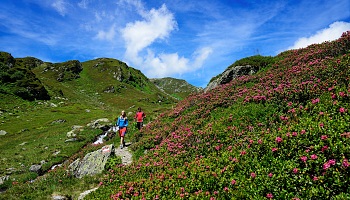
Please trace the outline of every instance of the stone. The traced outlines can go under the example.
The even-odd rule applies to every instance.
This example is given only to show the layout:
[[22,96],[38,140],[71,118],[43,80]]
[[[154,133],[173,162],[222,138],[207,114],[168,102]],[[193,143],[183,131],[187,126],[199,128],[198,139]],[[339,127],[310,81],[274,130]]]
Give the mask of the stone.
[[78,200],[83,200],[85,197],[86,196],[90,193],[98,189],[98,187],[91,189],[84,192],[79,195]]
[[74,142],[78,140],[77,138],[72,138],[65,140],[65,142]]
[[22,146],[28,143],[29,142],[24,142],[18,145]]
[[67,132],[67,137],[70,138],[75,137],[78,135],[74,132],[76,131],[74,130]]
[[10,176],[9,175],[5,175],[5,176],[0,177],[0,185],[4,184],[5,181],[9,180]]
[[0,137],[2,135],[6,135],[8,133],[6,131],[2,130],[0,130]]
[[73,125],[72,128],[72,130],[80,130],[84,128],[83,126],[79,125]]
[[204,92],[206,92],[220,85],[222,85],[228,83],[237,78],[246,75],[251,75],[257,72],[257,68],[249,65],[245,65],[247,66],[237,66],[230,68],[226,69],[223,73],[216,78],[210,82],[204,90]]
[[86,125],[89,127],[93,129],[100,129],[100,128],[105,126],[106,124],[110,123],[110,120],[107,118],[103,118],[95,120],[88,124]]
[[60,124],[66,122],[66,120],[64,119],[59,119],[54,121],[53,120],[52,124]]
[[42,172],[42,166],[40,165],[32,165],[29,170],[32,172],[34,172],[40,175]]
[[101,173],[104,170],[106,162],[111,155],[114,150],[114,147],[112,143],[111,145],[107,145],[96,151],[90,153],[86,155],[85,156],[82,160],[78,159],[69,165],[69,169],[75,177],[80,178],[81,178],[88,175],[93,175]]
[[55,200],[66,200],[71,199],[66,197],[67,196],[57,195],[52,195],[52,198],[50,199]]

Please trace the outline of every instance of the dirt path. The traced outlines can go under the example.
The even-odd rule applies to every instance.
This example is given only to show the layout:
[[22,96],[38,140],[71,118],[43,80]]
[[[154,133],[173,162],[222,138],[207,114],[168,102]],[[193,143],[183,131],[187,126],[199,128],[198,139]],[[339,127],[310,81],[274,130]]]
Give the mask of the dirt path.
[[126,143],[126,147],[125,147],[122,149],[118,146],[115,147],[115,154],[116,156],[120,156],[122,160],[122,164],[127,165],[128,165],[132,163],[132,155],[128,149],[128,145],[129,146],[132,144],[130,143]]

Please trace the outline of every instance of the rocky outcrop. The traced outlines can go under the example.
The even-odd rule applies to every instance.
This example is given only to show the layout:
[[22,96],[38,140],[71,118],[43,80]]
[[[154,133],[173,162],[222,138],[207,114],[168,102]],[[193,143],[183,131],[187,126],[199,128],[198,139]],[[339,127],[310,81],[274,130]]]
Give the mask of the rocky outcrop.
[[105,127],[109,125],[110,125],[110,120],[107,118],[100,118],[102,119],[98,119],[93,121],[86,125],[88,127],[92,129],[103,129],[103,127]]
[[78,78],[80,77],[80,73],[83,69],[82,64],[77,60],[72,60],[70,61],[69,61],[61,63],[45,63],[46,67],[44,68],[43,73],[51,73],[53,72],[56,76],[56,80],[60,82],[73,80]]
[[222,85],[228,83],[233,80],[241,76],[247,75],[251,75],[257,72],[257,68],[249,65],[245,65],[247,66],[237,66],[230,68],[226,69],[222,74],[212,80],[207,86],[204,90],[204,92],[206,92],[220,85]]
[[107,145],[96,151],[90,153],[86,155],[85,156],[82,160],[78,159],[69,165],[69,168],[73,175],[78,178],[81,178],[87,175],[94,175],[100,173],[104,170],[106,162],[111,155],[114,150],[114,146],[111,144],[112,145]]
[[34,172],[38,174],[39,175],[43,174],[42,173],[42,165],[36,164],[34,165],[33,165],[28,169],[32,172]]

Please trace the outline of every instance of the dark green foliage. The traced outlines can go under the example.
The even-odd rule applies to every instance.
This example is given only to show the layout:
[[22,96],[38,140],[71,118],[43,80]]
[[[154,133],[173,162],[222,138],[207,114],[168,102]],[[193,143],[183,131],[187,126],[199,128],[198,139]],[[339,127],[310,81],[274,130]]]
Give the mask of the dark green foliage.
[[72,60],[70,61],[69,61],[61,63],[56,63],[54,64],[50,63],[46,63],[47,67],[44,70],[44,72],[54,73],[54,76],[56,80],[60,82],[69,81],[76,79],[80,77],[80,73],[83,69],[82,64],[77,60]]
[[275,58],[270,56],[266,56],[256,55],[254,56],[252,56],[241,59],[236,61],[231,65],[228,67],[231,68],[237,66],[243,66],[250,65],[255,67],[259,70],[263,68],[265,68],[271,65],[275,62]]
[[26,57],[24,58],[18,58],[14,59],[16,60],[16,66],[22,68],[28,69],[30,70],[39,66],[43,64],[44,62],[39,59],[32,57]]
[[6,52],[0,52],[0,63],[2,63],[9,68],[13,67],[15,63],[15,60],[12,56],[12,55]]
[[47,91],[40,81],[36,76],[31,70],[31,69],[36,67],[43,62],[38,59],[33,58],[29,57],[21,59],[15,59],[9,54],[1,51],[0,56],[0,92],[7,94],[14,94],[26,100],[32,101],[36,99],[45,100],[51,99]]

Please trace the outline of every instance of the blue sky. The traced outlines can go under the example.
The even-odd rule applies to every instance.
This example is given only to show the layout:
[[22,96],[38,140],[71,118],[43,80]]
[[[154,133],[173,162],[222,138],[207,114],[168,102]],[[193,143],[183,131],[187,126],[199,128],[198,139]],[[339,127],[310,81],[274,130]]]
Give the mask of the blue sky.
[[102,57],[114,58],[126,62],[129,66],[141,70],[148,78],[171,77],[182,79],[198,87],[205,87],[211,78],[221,73],[236,60],[249,56],[257,55],[274,56],[285,50],[305,47],[311,44],[338,39],[344,31],[350,30],[350,0],[344,0],[214,0],[71,0],[0,0],[0,50],[10,53],[17,58],[32,56],[48,62],[62,62],[70,60],[78,60],[82,62]]

